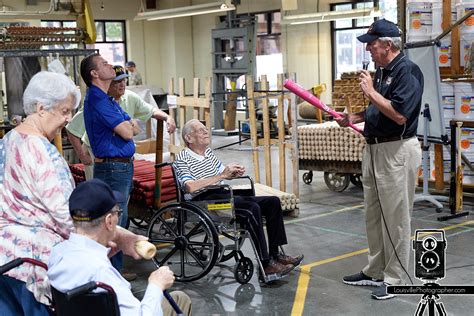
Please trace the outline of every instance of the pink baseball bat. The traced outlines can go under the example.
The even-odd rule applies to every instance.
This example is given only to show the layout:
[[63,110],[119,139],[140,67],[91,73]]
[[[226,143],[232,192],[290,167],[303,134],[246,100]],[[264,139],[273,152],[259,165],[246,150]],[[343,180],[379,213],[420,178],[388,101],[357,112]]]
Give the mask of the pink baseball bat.
[[[289,79],[287,79],[284,84],[285,89],[286,88],[300,97],[314,106],[331,115],[335,118],[339,118],[342,116],[337,112],[330,107],[325,104],[320,100],[312,94],[307,91],[302,87],[293,81]],[[362,131],[358,127],[351,123],[348,125],[357,132],[362,133]]]

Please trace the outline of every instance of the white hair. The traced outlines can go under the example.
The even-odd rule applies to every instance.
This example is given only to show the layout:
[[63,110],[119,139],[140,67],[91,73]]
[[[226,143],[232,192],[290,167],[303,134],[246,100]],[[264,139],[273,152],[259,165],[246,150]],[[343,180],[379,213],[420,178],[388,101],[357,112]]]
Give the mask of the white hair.
[[392,42],[393,46],[395,49],[396,50],[401,50],[402,48],[402,42],[401,37],[380,37],[379,40],[383,42]]
[[186,136],[189,135],[194,132],[194,125],[198,123],[200,123],[200,121],[196,119],[192,119],[185,123],[185,124],[182,129],[182,132],[181,132],[183,140],[187,147],[189,145],[186,139]]
[[29,82],[23,94],[23,108],[26,115],[28,115],[36,112],[36,108],[38,103],[42,104],[47,111],[51,111],[60,103],[70,96],[73,98],[74,108],[77,108],[81,100],[81,95],[79,90],[71,79],[65,75],[51,72],[42,71],[34,75]]

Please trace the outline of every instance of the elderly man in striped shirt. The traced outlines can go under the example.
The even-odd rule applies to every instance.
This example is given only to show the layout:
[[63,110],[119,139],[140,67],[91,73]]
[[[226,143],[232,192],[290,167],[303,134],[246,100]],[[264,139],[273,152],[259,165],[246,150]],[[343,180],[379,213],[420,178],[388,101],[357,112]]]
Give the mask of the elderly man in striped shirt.
[[[287,274],[302,262],[303,254],[293,257],[280,253],[279,246],[287,244],[287,240],[283,220],[280,201],[276,196],[234,196],[235,213],[238,222],[248,230],[255,245],[266,275],[272,275],[283,276]],[[174,164],[177,172],[178,180],[185,191],[185,199],[192,200],[193,192],[210,185],[218,183],[225,179],[241,176],[245,173],[245,168],[241,165],[234,163],[224,166],[220,160],[216,157],[209,146],[210,140],[208,130],[200,121],[194,119],[187,122],[182,129],[182,137],[187,147],[178,154]],[[263,224],[262,216],[265,217],[268,239],[268,247],[267,247]],[[218,193],[211,193],[206,199],[219,199]]]

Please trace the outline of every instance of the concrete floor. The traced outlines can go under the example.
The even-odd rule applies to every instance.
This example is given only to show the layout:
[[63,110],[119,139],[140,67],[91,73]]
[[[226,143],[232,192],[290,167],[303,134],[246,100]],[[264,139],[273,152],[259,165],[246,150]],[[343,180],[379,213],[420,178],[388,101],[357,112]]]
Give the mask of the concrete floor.
[[[290,244],[284,248],[288,254],[304,253],[305,257],[303,265],[285,278],[270,285],[259,283],[256,272],[248,284],[242,286],[234,280],[232,270],[234,264],[232,260],[214,267],[208,275],[199,280],[188,283],[175,283],[172,289],[184,290],[192,298],[194,315],[299,315],[414,315],[421,296],[401,296],[385,301],[378,301],[370,298],[371,287],[356,287],[343,284],[341,279],[345,275],[359,272],[367,262],[365,226],[363,206],[363,193],[361,189],[351,184],[344,192],[337,193],[328,189],[324,182],[322,172],[316,172],[310,185],[304,184],[301,180],[304,171],[300,171],[300,215],[296,218],[285,217],[286,231]],[[474,218],[472,211],[472,199],[466,198],[464,209],[472,212],[469,216],[442,222],[437,221],[438,214],[432,205],[422,202],[415,204],[411,229],[445,229],[447,238],[446,263],[447,269],[445,278],[438,283],[445,285],[474,285]],[[125,267],[137,273],[140,277],[132,283],[132,289],[138,298],[142,297],[146,288],[148,274],[156,268],[151,261],[137,261],[127,258]],[[474,308],[474,296],[441,295],[441,299],[449,315],[471,315]],[[217,155],[225,163],[238,161],[248,167],[252,175],[250,143],[241,144],[217,151]],[[213,147],[237,141],[237,137],[213,137]],[[422,282],[414,278],[413,259],[408,269],[414,284],[418,285]],[[244,248],[244,253],[254,260],[252,249],[248,241]],[[274,170],[278,170],[276,149],[273,155]],[[263,163],[263,152],[261,152],[261,173],[264,178]],[[274,181],[279,176],[274,174]],[[135,231],[146,234],[139,229]],[[446,208],[443,215],[449,212]]]

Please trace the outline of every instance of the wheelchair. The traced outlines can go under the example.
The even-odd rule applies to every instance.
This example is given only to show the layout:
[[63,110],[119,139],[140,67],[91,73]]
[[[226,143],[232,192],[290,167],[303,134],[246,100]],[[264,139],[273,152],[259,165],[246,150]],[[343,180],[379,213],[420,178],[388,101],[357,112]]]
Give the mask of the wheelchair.
[[[120,312],[115,292],[110,286],[101,282],[90,282],[71,290],[63,293],[51,286],[52,300],[51,310],[54,314],[60,316],[78,316],[82,315],[95,316],[119,316]],[[47,269],[47,265],[40,261],[29,258],[18,258],[0,266],[0,275],[24,263],[27,263]],[[92,292],[97,288],[101,288],[106,291],[101,292]]]
[[[147,238],[158,247],[153,261],[157,266],[168,265],[174,273],[176,280],[186,282],[197,280],[207,275],[216,264],[225,262],[233,258],[235,262],[233,273],[236,281],[242,284],[248,283],[254,274],[254,266],[252,260],[244,255],[241,249],[246,239],[250,240],[259,267],[260,279],[267,284],[283,277],[276,274],[266,275],[254,244],[248,231],[237,226],[233,195],[255,195],[253,180],[247,176],[232,179],[243,179],[251,184],[244,189],[233,190],[229,184],[217,185],[212,185],[193,193],[193,199],[186,201],[184,197],[185,193],[178,180],[172,163],[155,164],[155,168],[161,168],[171,164],[177,192],[177,202],[167,204],[159,209],[148,223]],[[216,200],[205,200],[205,196],[214,192],[222,194],[227,198]]]
[[[100,282],[91,281],[83,285],[79,286],[64,293],[59,291],[51,286],[51,291],[52,297],[50,311],[56,315],[61,316],[121,316],[116,294],[112,287],[104,283]],[[0,275],[24,263],[28,263],[42,268],[48,270],[47,264],[37,260],[29,258],[16,258],[0,267]],[[182,316],[184,314],[167,291],[163,291],[164,296],[169,302],[178,316]],[[105,290],[100,292],[94,292],[98,288]]]

